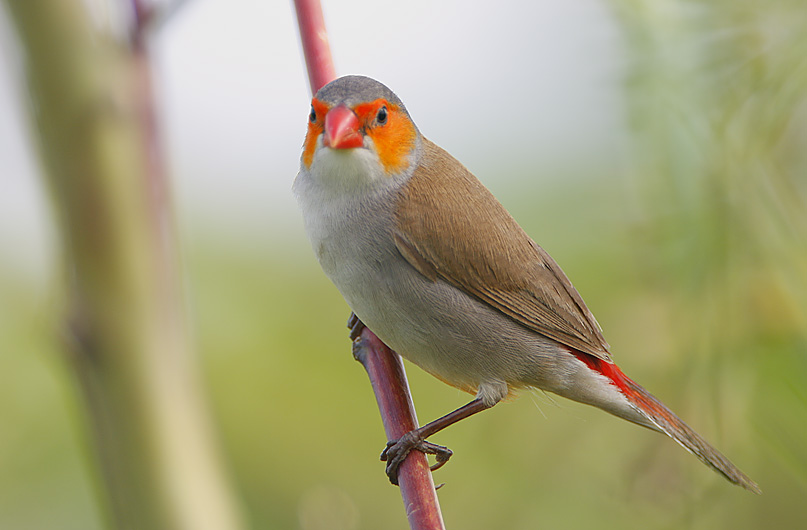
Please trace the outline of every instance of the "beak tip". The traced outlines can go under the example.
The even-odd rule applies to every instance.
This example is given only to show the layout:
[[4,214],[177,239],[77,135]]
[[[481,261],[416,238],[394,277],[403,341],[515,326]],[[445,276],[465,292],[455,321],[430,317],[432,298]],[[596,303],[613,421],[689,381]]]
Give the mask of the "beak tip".
[[325,119],[323,146],[335,149],[347,149],[363,146],[363,137],[359,131],[359,120],[353,111],[344,105],[340,105],[327,112]]

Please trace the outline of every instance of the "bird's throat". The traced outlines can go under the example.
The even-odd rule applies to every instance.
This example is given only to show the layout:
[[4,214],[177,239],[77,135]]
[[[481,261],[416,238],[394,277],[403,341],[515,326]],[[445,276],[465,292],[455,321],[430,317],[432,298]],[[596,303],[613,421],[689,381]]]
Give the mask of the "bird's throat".
[[313,179],[319,186],[341,193],[358,193],[376,187],[378,183],[388,180],[386,172],[370,149],[366,148],[334,149],[324,147],[317,150],[310,168],[310,172]]

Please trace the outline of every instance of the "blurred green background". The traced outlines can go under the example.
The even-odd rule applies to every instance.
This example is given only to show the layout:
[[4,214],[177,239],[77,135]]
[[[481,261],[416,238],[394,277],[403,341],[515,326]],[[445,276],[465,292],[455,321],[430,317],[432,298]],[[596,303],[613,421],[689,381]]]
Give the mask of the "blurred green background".
[[[588,1],[520,6],[515,2],[474,10],[455,1],[440,5],[354,2],[325,9],[338,71],[372,74],[398,91],[424,133],[466,163],[565,270],[600,321],[620,367],[665,402],[761,485],[760,498],[731,486],[668,439],[586,407],[536,392],[452,427],[433,440],[453,448],[456,457],[435,475],[447,528],[807,528],[807,31],[807,12],[800,1]],[[289,191],[299,156],[308,98],[290,5],[198,0],[154,38],[165,137],[173,163],[175,196],[192,326],[225,458],[253,528],[350,529],[406,528],[399,492],[387,483],[378,455],[386,442],[366,375],[352,359],[345,324],[349,310],[315,264]],[[94,529],[103,525],[94,490],[100,487],[84,427],[85,417],[60,351],[62,289],[47,200],[38,187],[10,23],[2,20],[4,116],[0,248],[0,529]],[[469,397],[406,365],[419,417],[426,422],[466,402]],[[122,15],[102,10],[99,25]]]

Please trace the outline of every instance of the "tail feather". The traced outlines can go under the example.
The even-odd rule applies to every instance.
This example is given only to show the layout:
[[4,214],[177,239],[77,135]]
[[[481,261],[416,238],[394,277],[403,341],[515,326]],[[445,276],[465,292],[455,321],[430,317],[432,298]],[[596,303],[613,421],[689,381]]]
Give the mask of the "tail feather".
[[658,427],[665,433],[711,468],[722,475],[731,482],[757,494],[762,493],[758,485],[733,464],[730,460],[723,455],[656,398],[642,387],[625,376],[626,395],[631,402]]
[[587,365],[609,379],[622,393],[635,409],[650,420],[653,424],[704,463],[733,483],[757,494],[762,494],[760,487],[661,402],[641,386],[626,376],[616,365],[585,354],[576,355]]

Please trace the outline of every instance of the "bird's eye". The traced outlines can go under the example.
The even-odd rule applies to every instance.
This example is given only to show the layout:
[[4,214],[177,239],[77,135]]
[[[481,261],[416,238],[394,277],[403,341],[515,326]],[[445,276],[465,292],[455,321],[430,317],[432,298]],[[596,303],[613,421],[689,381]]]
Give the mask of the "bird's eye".
[[309,116],[309,120],[311,123],[315,123],[317,118],[315,109],[312,107]]
[[376,120],[379,125],[383,125],[386,124],[388,117],[388,112],[386,106],[382,106],[379,110],[377,114]]

